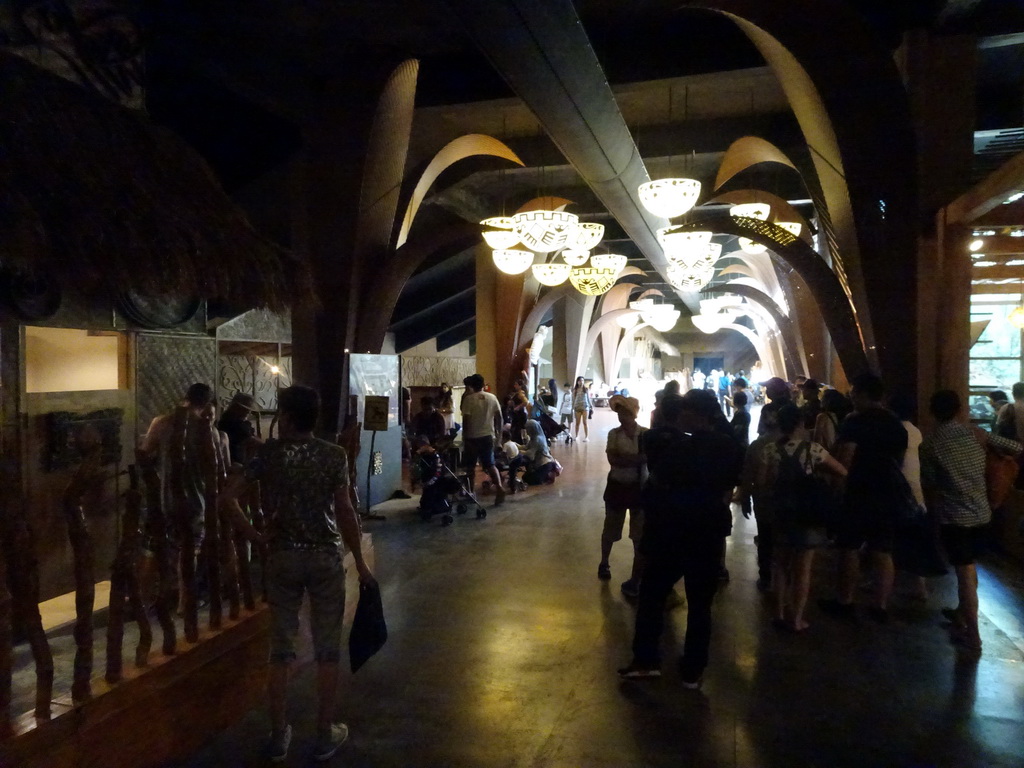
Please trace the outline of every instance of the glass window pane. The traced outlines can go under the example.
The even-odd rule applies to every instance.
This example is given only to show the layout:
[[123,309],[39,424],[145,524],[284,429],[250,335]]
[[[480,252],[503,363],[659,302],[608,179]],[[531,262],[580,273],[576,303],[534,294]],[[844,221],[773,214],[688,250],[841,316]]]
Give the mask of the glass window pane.
[[971,321],[975,322],[989,320],[988,325],[970,351],[971,357],[1019,357],[1021,353],[1021,330],[1008,322],[1007,318],[1017,305],[976,305],[972,306]]
[[1013,384],[1021,379],[1021,364],[1019,359],[985,360],[972,358],[970,361],[969,384],[972,389],[979,389],[990,390],[1001,389],[1009,392]]

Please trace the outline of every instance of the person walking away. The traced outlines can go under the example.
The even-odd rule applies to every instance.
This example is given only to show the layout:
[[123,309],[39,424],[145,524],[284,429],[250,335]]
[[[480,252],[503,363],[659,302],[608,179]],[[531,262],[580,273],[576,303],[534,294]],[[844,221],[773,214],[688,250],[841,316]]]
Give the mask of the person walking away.
[[266,577],[271,620],[268,689],[272,727],[267,756],[274,762],[285,761],[292,735],[286,709],[289,666],[296,657],[295,643],[303,594],[309,595],[312,635],[317,671],[318,703],[314,760],[330,760],[348,736],[348,727],[333,721],[337,690],[345,598],[345,571],[340,543],[352,554],[361,584],[370,584],[375,580],[362,555],[359,520],[349,498],[347,455],[342,447],[313,437],[321,403],[315,389],[293,385],[280,391],[278,398],[280,437],[261,446],[245,474],[230,478],[221,502],[240,513],[239,500],[250,482],[259,481],[263,506],[267,514],[267,541],[269,552]]
[[746,392],[740,391],[734,394],[732,398],[732,402],[734,410],[732,418],[730,422],[730,428],[734,437],[738,442],[745,453],[749,445],[749,434],[751,422],[751,417],[747,407],[748,403],[748,398]]
[[772,585],[775,597],[775,627],[801,633],[809,627],[804,617],[809,592],[815,549],[827,544],[825,525],[832,502],[832,490],[819,474],[824,471],[841,478],[847,475],[847,469],[819,445],[806,439],[803,410],[791,403],[778,410],[778,438],[764,445],[764,459],[758,466],[764,476],[758,480],[758,486],[768,489],[767,499],[775,533],[772,572]]
[[605,581],[611,578],[609,559],[613,544],[621,540],[627,512],[629,516],[629,538],[633,545],[634,554],[630,578],[621,585],[621,591],[628,597],[638,597],[643,568],[643,558],[638,549],[643,529],[642,488],[647,475],[646,458],[641,450],[642,436],[647,430],[636,423],[640,404],[636,398],[613,395],[609,402],[611,410],[618,415],[619,426],[610,430],[607,437],[606,453],[610,466],[603,498],[605,505],[605,516],[601,539],[601,559],[598,569],[598,578]]
[[720,407],[727,418],[731,416],[730,390],[732,382],[732,378],[728,372],[721,371],[716,383],[717,385],[717,394]]
[[503,424],[500,405],[497,399],[492,393],[483,391],[485,384],[484,377],[477,372],[463,380],[466,390],[462,403],[464,467],[467,474],[467,481],[472,492],[474,486],[476,466],[478,462],[493,483],[496,490],[495,506],[503,503],[506,495],[494,459],[494,448],[496,440],[502,434]]
[[801,390],[803,401],[799,407],[803,420],[803,426],[809,432],[813,431],[816,423],[817,417],[821,411],[820,389],[820,385],[815,379],[807,379],[804,383]]
[[655,406],[651,413],[650,420],[651,428],[660,426],[661,417],[660,405],[665,395],[680,396],[681,384],[676,380],[669,380],[663,389],[659,390],[655,393]]
[[576,380],[573,390],[573,409],[575,421],[574,438],[578,440],[581,422],[582,423],[584,435],[583,442],[587,442],[589,438],[589,429],[588,425],[589,413],[592,408],[592,403],[588,389],[584,382],[584,378],[580,375]]
[[816,418],[812,434],[812,440],[823,446],[827,451],[831,452],[835,446],[840,424],[850,412],[851,408],[847,398],[837,390],[829,389],[821,396],[821,409]]
[[902,503],[904,484],[901,469],[908,442],[907,432],[897,417],[882,406],[884,387],[881,379],[874,374],[864,373],[854,378],[851,396],[855,410],[840,426],[836,447],[836,456],[848,469],[846,492],[837,523],[836,545],[839,552],[837,598],[818,601],[822,610],[834,616],[855,617],[854,597],[859,578],[859,551],[865,544],[874,564],[875,593],[873,603],[868,609],[868,616],[882,623],[888,620],[887,606],[894,579],[892,553],[897,511]]
[[703,390],[705,385],[706,376],[701,369],[695,369],[693,376],[693,389],[699,390]]
[[573,413],[573,394],[567,381],[563,386],[563,391],[561,395],[558,411],[560,419],[560,424],[566,428],[567,434],[572,425]]
[[950,563],[955,569],[958,587],[958,606],[942,611],[952,622],[950,635],[953,642],[967,652],[981,653],[982,645],[978,628],[978,605],[976,560],[983,550],[991,515],[985,484],[985,446],[990,446],[1010,455],[1020,455],[1022,448],[1020,443],[958,422],[963,407],[959,395],[952,390],[941,390],[933,394],[930,403],[930,411],[938,423],[933,433],[922,442],[921,453],[922,480],[927,504],[937,513],[941,526],[941,536]]
[[757,552],[758,574],[756,585],[759,591],[768,592],[772,590],[772,580],[775,539],[775,523],[771,505],[771,486],[766,485],[768,475],[764,468],[766,447],[779,438],[778,423],[776,417],[767,431],[759,435],[746,449],[736,500],[740,505],[743,516],[749,520],[752,514],[756,522],[757,532],[754,540]]
[[731,437],[714,431],[712,418],[720,412],[715,394],[697,389],[682,397],[666,396],[662,403],[664,425],[645,433],[642,445],[650,475],[644,487],[643,504],[645,515],[641,552],[644,557],[644,573],[641,581],[631,663],[618,671],[623,678],[644,678],[661,677],[659,639],[663,631],[665,602],[675,582],[685,577],[688,618],[679,674],[684,688],[699,689],[708,660],[712,626],[711,607],[719,581],[720,553],[731,524],[729,501],[740,471],[741,458],[737,444]]

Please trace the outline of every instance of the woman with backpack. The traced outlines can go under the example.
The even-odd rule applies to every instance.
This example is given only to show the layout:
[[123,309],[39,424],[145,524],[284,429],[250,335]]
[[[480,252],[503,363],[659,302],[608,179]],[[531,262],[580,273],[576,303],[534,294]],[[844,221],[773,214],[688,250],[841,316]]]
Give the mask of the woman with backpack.
[[760,485],[767,490],[775,533],[775,547],[773,555],[772,584],[776,599],[775,627],[801,633],[809,627],[803,616],[809,593],[814,550],[827,542],[825,529],[830,507],[834,505],[833,493],[822,472],[845,478],[847,469],[820,445],[807,439],[800,408],[793,404],[787,404],[778,411],[778,438],[764,447]]

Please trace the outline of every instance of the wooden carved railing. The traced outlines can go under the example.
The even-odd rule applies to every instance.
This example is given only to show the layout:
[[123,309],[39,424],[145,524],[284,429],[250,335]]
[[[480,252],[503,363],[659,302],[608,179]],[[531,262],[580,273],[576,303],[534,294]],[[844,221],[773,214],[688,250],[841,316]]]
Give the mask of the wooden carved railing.
[[176,651],[176,641],[177,631],[173,619],[175,584],[175,570],[168,535],[171,528],[164,508],[161,482],[156,466],[156,457],[139,453],[137,459],[145,489],[147,516],[146,528],[147,544],[156,562],[158,584],[155,610],[162,634],[162,652],[166,655],[173,655]]
[[125,498],[125,510],[122,519],[122,532],[116,556],[112,565],[106,653],[107,659],[105,680],[112,683],[122,678],[122,653],[124,629],[124,610],[126,599],[138,627],[139,639],[135,655],[136,667],[146,667],[152,642],[152,632],[143,601],[136,567],[141,538],[140,523],[142,500],[137,469],[133,464],[129,469],[129,488]]

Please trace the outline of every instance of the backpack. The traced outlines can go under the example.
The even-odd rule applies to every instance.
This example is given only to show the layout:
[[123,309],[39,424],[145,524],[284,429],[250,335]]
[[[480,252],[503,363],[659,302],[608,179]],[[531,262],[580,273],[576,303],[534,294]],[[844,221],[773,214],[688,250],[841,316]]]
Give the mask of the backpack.
[[786,452],[783,444],[778,446],[780,461],[773,491],[774,504],[777,518],[782,524],[803,528],[826,526],[834,500],[831,490],[825,481],[813,473],[807,473],[810,462],[810,442],[802,441],[792,455]]

